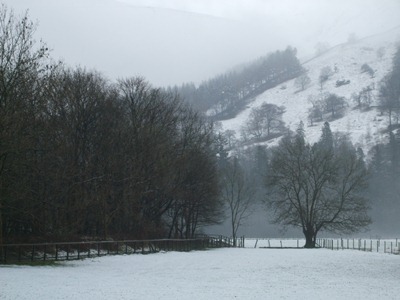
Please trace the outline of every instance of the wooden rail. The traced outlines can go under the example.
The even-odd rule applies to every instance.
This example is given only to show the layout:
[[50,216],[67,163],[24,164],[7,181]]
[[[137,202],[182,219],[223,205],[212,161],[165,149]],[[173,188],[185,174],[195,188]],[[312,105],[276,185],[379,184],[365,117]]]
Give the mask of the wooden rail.
[[204,235],[191,239],[167,239],[145,240],[102,241],[50,243],[30,244],[10,244],[0,245],[0,263],[21,262],[73,260],[94,257],[109,255],[128,254],[133,254],[137,253],[144,254],[154,253],[162,251],[184,251],[199,250],[212,248],[233,247],[226,237],[218,236],[210,236]]

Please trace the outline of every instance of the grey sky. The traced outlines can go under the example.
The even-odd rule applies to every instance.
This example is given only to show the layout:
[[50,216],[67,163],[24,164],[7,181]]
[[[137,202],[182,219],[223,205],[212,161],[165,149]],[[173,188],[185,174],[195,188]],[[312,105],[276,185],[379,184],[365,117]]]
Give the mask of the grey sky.
[[319,42],[327,42],[332,45],[345,42],[350,33],[354,33],[359,37],[381,32],[400,25],[400,1],[395,0],[239,0],[28,0],[2,0],[18,13],[28,9],[31,18],[40,22],[36,38],[42,38],[53,50],[53,58],[61,58],[69,65],[79,65],[99,70],[112,79],[131,76],[142,75],[155,85],[179,84],[191,81],[198,83],[241,63],[249,61],[267,53],[291,45],[298,48],[300,57],[306,57],[314,52],[314,46]]

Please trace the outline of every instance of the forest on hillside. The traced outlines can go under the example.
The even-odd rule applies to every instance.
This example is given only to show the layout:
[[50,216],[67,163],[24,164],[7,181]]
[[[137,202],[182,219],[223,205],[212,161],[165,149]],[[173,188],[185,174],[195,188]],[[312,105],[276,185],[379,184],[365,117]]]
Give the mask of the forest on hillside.
[[262,57],[247,64],[237,67],[233,70],[212,78],[203,82],[197,87],[192,83],[186,83],[181,86],[169,87],[167,91],[173,91],[179,94],[189,103],[195,108],[208,114],[214,120],[220,120],[232,118],[245,107],[248,102],[261,93],[286,81],[297,77],[304,72],[304,71],[297,57],[297,49],[289,46],[283,51],[278,50]]

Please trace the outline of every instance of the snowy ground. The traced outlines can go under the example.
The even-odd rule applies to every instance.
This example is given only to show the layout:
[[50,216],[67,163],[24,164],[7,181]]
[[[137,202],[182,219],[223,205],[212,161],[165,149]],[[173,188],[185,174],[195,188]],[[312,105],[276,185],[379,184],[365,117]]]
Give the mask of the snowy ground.
[[0,266],[0,299],[236,299],[400,299],[400,257],[395,255],[365,252],[353,250],[343,250],[335,251],[324,249],[307,250],[303,249],[222,249],[184,253],[173,252],[144,255],[112,256],[63,263],[59,266],[30,267],[26,266]]

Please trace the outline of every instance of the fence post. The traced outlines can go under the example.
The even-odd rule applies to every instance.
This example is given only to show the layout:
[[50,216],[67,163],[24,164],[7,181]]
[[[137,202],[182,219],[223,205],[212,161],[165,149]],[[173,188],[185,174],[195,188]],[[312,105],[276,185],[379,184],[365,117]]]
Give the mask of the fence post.
[[31,262],[32,261],[33,263],[35,250],[35,245],[32,245]]
[[47,251],[46,247],[46,243],[44,246],[44,251],[43,260],[46,261],[46,249]]

